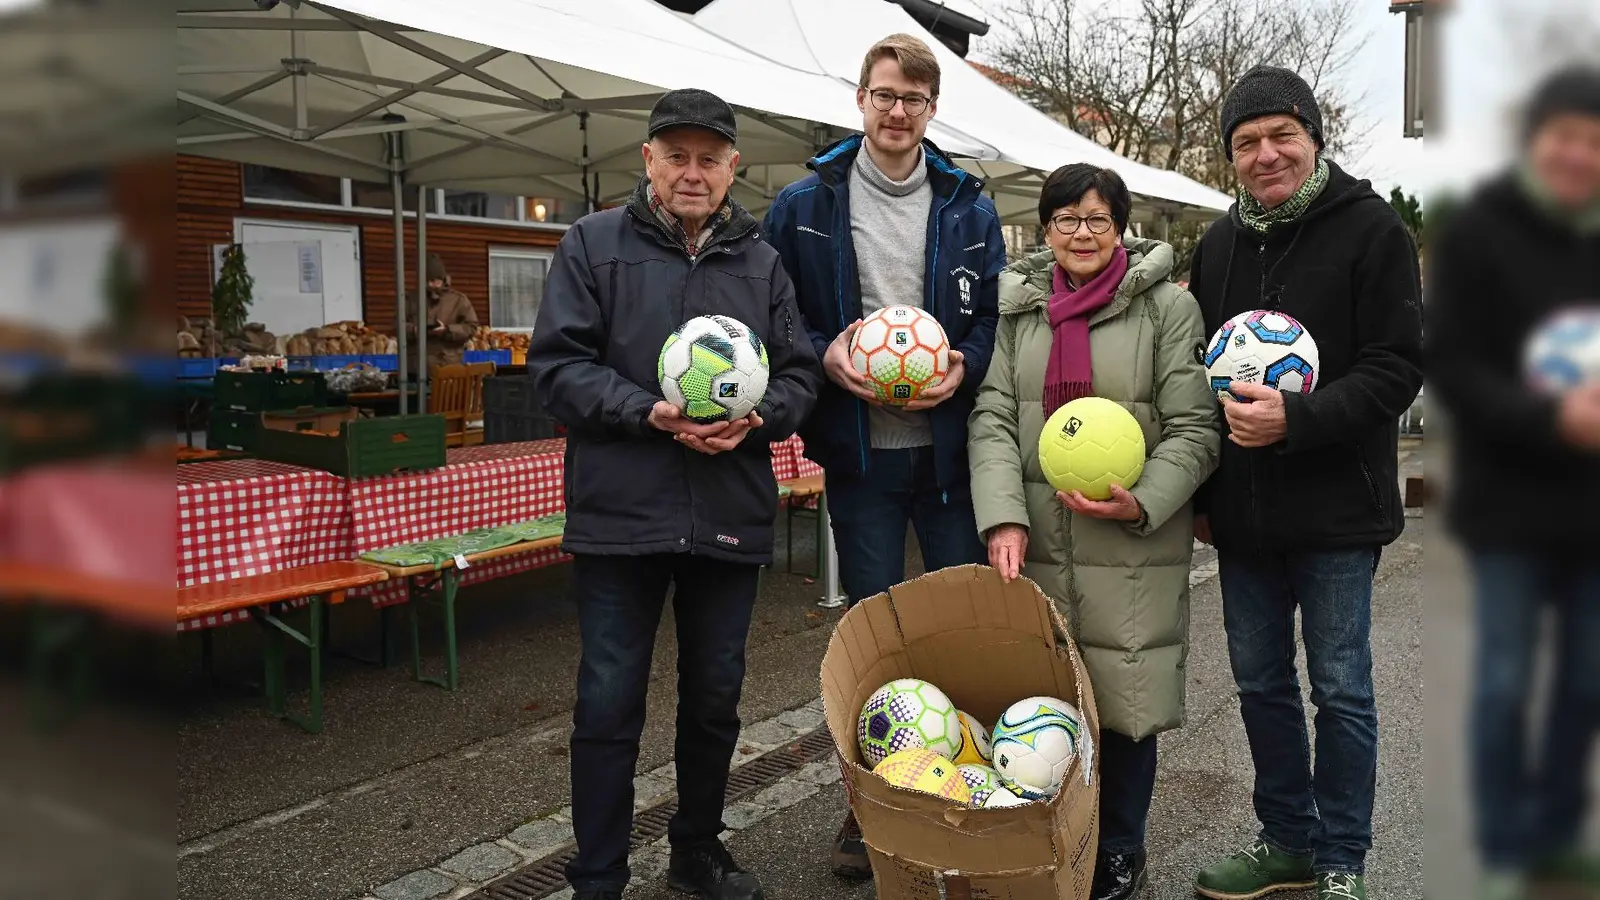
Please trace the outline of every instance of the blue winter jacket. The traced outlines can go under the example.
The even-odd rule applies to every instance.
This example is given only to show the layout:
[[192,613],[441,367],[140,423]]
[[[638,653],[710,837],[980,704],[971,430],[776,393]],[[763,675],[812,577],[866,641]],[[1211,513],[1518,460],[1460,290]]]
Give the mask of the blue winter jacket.
[[[962,384],[953,396],[929,411],[938,481],[942,491],[965,490],[969,484],[966,423],[990,362],[998,319],[997,278],[1007,261],[999,219],[993,202],[982,194],[982,181],[956,166],[943,152],[927,140],[923,142],[933,196],[927,232],[924,309],[937,316],[953,348],[962,353],[966,370]],[[778,251],[795,288],[804,327],[820,358],[846,326],[864,316],[850,224],[849,174],[864,139],[858,134],[836,142],[807,163],[813,173],[783,189],[767,212],[763,235]],[[870,447],[867,404],[826,378],[813,412],[800,429],[807,456],[832,474],[857,475],[867,473]]]

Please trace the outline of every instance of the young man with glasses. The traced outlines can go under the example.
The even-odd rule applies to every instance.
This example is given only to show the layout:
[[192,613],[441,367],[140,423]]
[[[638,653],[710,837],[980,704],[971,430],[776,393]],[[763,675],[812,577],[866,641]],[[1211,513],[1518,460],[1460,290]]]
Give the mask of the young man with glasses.
[[[941,69],[929,46],[912,36],[897,33],[873,45],[863,60],[857,94],[864,130],[829,147],[808,163],[815,173],[783,189],[769,210],[764,229],[794,283],[804,325],[828,376],[812,416],[800,430],[808,456],[826,469],[826,488],[842,583],[851,605],[904,581],[907,523],[915,529],[926,571],[988,560],[976,529],[967,462],[967,420],[990,360],[997,318],[997,278],[1007,259],[998,217],[979,180],[962,170],[923,135],[936,112]],[[921,307],[937,317],[951,342],[950,371],[944,382],[904,407],[881,404],[852,364],[849,345],[864,316],[895,304]],[[835,847],[834,870],[843,877],[867,878],[872,870],[853,814],[842,828]]]

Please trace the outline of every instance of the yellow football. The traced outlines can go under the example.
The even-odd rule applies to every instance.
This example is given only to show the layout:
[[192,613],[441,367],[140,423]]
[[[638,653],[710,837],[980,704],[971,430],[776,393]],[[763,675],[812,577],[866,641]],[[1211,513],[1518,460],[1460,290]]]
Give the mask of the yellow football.
[[971,792],[956,763],[934,751],[924,748],[910,748],[890,754],[871,771],[894,786],[942,797],[962,805],[970,805]]
[[1142,474],[1146,450],[1143,432],[1133,415],[1116,402],[1100,397],[1082,397],[1061,406],[1046,421],[1039,439],[1039,461],[1047,481],[1058,491],[1078,491],[1089,500],[1108,500],[1112,483],[1130,490]]
[[976,718],[965,712],[957,710],[957,716],[960,724],[961,742],[953,761],[959,764],[988,765],[992,759],[992,749],[989,730],[982,725]]

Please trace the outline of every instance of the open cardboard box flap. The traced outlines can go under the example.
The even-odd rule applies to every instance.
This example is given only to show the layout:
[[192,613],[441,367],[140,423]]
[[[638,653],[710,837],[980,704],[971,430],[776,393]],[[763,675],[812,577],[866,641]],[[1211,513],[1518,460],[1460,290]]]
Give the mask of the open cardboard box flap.
[[[1005,583],[991,567],[968,565],[932,573],[860,602],[844,616],[830,641],[821,672],[825,714],[841,760],[845,783],[873,860],[879,900],[942,900],[967,896],[1006,896],[1024,900],[1081,900],[1087,898],[1093,869],[1099,786],[1094,778],[1093,749],[1099,742],[1098,717],[1087,675],[1064,621],[1046,595],[1027,578]],[[1070,701],[1083,713],[1090,738],[1053,801],[1002,809],[971,810],[936,797],[892,787],[863,768],[856,740],[856,718],[867,697],[886,682],[909,677],[924,679],[945,691],[956,705],[990,726],[1010,704],[1030,696],[1054,696]]]

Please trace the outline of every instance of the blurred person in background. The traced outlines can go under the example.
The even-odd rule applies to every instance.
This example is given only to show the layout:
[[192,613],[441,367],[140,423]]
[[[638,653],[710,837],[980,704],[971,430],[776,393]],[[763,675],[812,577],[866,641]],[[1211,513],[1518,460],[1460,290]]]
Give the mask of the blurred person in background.
[[[430,373],[440,366],[463,363],[465,346],[477,331],[479,320],[469,298],[449,285],[450,277],[441,257],[435,253],[429,253],[426,262],[427,290],[429,305],[426,323],[428,364]],[[408,358],[411,373],[416,373],[418,366],[418,326],[414,320],[406,323],[408,338]],[[414,315],[416,307],[414,293],[408,292],[407,312]]]
[[[1172,282],[1173,248],[1165,243],[1125,235],[1133,204],[1126,185],[1113,170],[1077,162],[1054,171],[1042,187],[1038,213],[1050,247],[1008,266],[1000,275],[1000,324],[994,355],[969,423],[969,454],[977,523],[988,544],[990,562],[1008,581],[1024,573],[1055,598],[1077,634],[1096,694],[1102,729],[1098,753],[1101,782],[1099,848],[1090,900],[1129,900],[1146,884],[1146,835],[1157,770],[1157,735],[1183,725],[1189,608],[1189,574],[1193,554],[1191,496],[1216,466],[1220,443],[1216,398],[1195,347],[1204,341],[1200,311],[1192,296]],[[1041,431],[1056,409],[1082,396],[1106,397],[1131,409],[1151,450],[1137,483],[1101,502],[1053,490],[1040,467],[1038,450]]]
[[[1216,546],[1230,660],[1255,771],[1254,808],[1261,828],[1251,844],[1198,872],[1194,889],[1203,897],[1234,900],[1315,886],[1320,900],[1366,900],[1365,861],[1371,846],[1378,754],[1378,721],[1372,671],[1371,600],[1381,549],[1401,535],[1405,521],[1398,481],[1398,421],[1422,389],[1421,280],[1415,244],[1396,211],[1371,188],[1325,157],[1322,115],[1306,80],[1283,68],[1256,66],[1231,89],[1221,109],[1222,142],[1241,184],[1236,204],[1205,233],[1194,254],[1190,282],[1210,335],[1234,315],[1257,309],[1281,310],[1302,323],[1321,354],[1316,391],[1303,395],[1235,381],[1223,409],[1226,434],[1217,471],[1197,496],[1196,537]],[[1296,667],[1295,611],[1298,607],[1315,716],[1315,766]]]
[[[1477,658],[1469,737],[1477,842],[1484,867],[1481,896],[1507,900],[1525,896],[1530,877],[1555,879],[1600,892],[1600,857],[1580,853],[1593,749],[1600,722],[1600,383],[1591,382],[1554,396],[1532,391],[1522,374],[1525,342],[1549,315],[1581,305],[1600,310],[1600,67],[1566,68],[1543,81],[1528,101],[1519,158],[1508,171],[1478,188],[1441,231],[1429,261],[1430,303],[1435,313],[1427,344],[1429,370],[1438,396],[1454,422],[1449,526],[1466,548],[1475,582]],[[1557,616],[1554,676],[1547,722],[1531,723],[1534,669],[1547,607]],[[1538,732],[1537,761],[1529,750],[1528,730]]]

